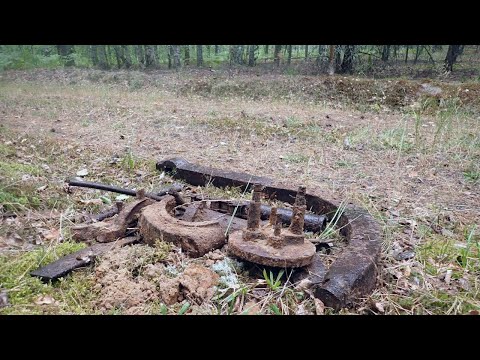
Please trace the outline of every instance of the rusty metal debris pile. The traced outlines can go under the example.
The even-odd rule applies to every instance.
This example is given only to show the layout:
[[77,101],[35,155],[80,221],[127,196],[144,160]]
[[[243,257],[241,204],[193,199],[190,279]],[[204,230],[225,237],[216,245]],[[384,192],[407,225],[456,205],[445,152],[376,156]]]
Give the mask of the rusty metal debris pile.
[[[172,176],[181,179],[191,185],[202,186],[209,184],[219,187],[237,187],[245,191],[253,189],[252,201],[205,199],[194,196],[187,202],[181,193],[183,185],[175,184],[156,193],[149,193],[76,180],[69,180],[69,186],[81,186],[117,192],[137,197],[134,201],[125,206],[120,202],[106,213],[98,215],[94,221],[73,227],[72,231],[74,240],[97,244],[68,256],[31,273],[49,281],[64,275],[75,268],[90,264],[93,258],[116,246],[121,246],[140,241],[152,245],[159,240],[170,242],[180,247],[189,256],[198,257],[226,245],[228,254],[258,265],[287,268],[296,268],[296,278],[308,278],[313,286],[313,293],[328,306],[337,309],[349,305],[358,297],[369,293],[375,286],[377,271],[377,262],[381,247],[380,227],[365,210],[350,204],[342,214],[337,214],[338,204],[325,200],[315,192],[307,193],[304,185],[294,189],[268,178],[194,165],[181,158],[176,158],[158,162],[156,166],[159,171],[172,171]],[[319,258],[315,244],[305,237],[305,231],[318,233],[325,229],[327,223],[337,217],[335,221],[348,244],[327,269]],[[262,196],[272,200],[276,200],[292,205],[291,209],[274,207],[262,204]]]
[[246,229],[232,233],[229,238],[228,250],[231,254],[248,261],[267,266],[278,267],[292,267],[292,268],[305,266],[311,263],[316,250],[315,245],[309,241],[305,241],[304,230],[304,217],[306,209],[305,192],[305,187],[300,187],[296,197],[295,204],[293,208],[293,214],[289,228],[283,230],[280,221],[279,223],[275,206],[272,209],[268,225],[261,227],[260,223],[261,191],[262,186],[259,184],[255,184],[253,192],[253,199],[249,209]]

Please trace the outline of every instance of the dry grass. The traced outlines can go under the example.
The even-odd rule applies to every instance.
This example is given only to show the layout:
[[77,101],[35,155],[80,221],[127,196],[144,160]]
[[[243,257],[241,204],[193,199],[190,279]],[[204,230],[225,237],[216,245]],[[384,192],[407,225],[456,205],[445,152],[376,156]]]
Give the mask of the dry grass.
[[[62,227],[62,234],[74,220],[81,220],[82,213],[98,211],[107,205],[96,202],[78,203],[99,198],[101,192],[83,189],[67,195],[63,189],[63,180],[83,167],[89,168],[89,178],[131,188],[142,186],[148,190],[161,187],[160,175],[152,169],[155,160],[179,155],[195,163],[276,178],[291,184],[305,183],[308,188],[320,188],[327,199],[351,199],[368,209],[384,226],[385,242],[379,286],[373,294],[349,311],[357,313],[465,313],[479,308],[478,279],[480,126],[478,110],[474,95],[475,84],[444,84],[445,98],[439,102],[428,97],[412,97],[406,105],[401,102],[384,102],[405,89],[416,88],[421,84],[414,81],[395,82],[390,89],[386,83],[337,79],[346,82],[355,82],[362,93],[370,89],[389,89],[392,96],[367,103],[362,96],[351,99],[349,85],[345,85],[338,99],[323,99],[326,90],[317,89],[318,95],[314,100],[293,94],[284,96],[290,80],[298,87],[320,80],[266,77],[257,86],[258,78],[229,79],[228,88],[240,88],[239,93],[216,90],[199,96],[204,89],[182,92],[176,85],[225,81],[201,76],[189,80],[180,75],[157,75],[153,80],[142,74],[138,79],[146,83],[135,89],[133,77],[124,84],[116,80],[109,83],[85,78],[86,72],[56,73],[61,79],[25,72],[4,75],[0,87],[0,112],[2,119],[1,166],[11,175],[0,174],[0,189],[19,199],[23,195],[39,198],[3,210],[19,214],[16,218],[1,218],[0,238],[27,250],[44,242],[49,232]],[[213,304],[193,308],[198,312],[245,312],[244,305],[261,293],[260,307],[264,313],[314,312],[315,305],[305,292],[303,300],[288,284],[281,293],[257,290],[266,284],[252,282],[248,274],[240,275],[241,281],[238,288],[228,290]],[[238,197],[237,189],[230,189],[226,196]],[[40,226],[30,226],[40,215],[42,220]],[[112,158],[120,158],[117,164],[108,164]],[[214,189],[201,189],[207,193],[216,194]],[[164,311],[159,303],[158,312]],[[44,190],[37,189],[48,184]]]

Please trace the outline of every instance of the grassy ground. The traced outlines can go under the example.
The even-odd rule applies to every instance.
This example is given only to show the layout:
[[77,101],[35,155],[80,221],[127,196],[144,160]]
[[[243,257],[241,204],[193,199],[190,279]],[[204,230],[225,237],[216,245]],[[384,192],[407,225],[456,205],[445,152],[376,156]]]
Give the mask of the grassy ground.
[[[69,227],[85,219],[87,213],[94,213],[108,207],[115,195],[95,190],[65,188],[64,179],[83,169],[88,169],[87,179],[132,188],[158,189],[171,180],[154,170],[155,160],[179,155],[195,163],[272,177],[293,185],[303,183],[309,188],[320,188],[327,199],[350,200],[365,207],[383,225],[385,241],[378,286],[374,293],[343,313],[430,314],[465,314],[480,308],[479,285],[480,246],[479,242],[480,124],[475,81],[459,84],[430,82],[443,90],[439,96],[422,92],[421,82],[410,80],[371,80],[337,77],[266,76],[261,78],[251,75],[232,76],[222,73],[166,74],[84,71],[70,71],[6,72],[0,78],[0,197],[1,201],[0,234],[0,288],[6,290],[11,306],[0,308],[0,313],[232,313],[258,312],[269,314],[319,313],[323,310],[306,292],[286,282],[287,274],[277,283],[260,269],[247,269],[227,259],[187,259],[172,249],[170,257],[162,261],[145,250],[139,250],[145,263],[162,264],[162,271],[182,271],[191,263],[199,262],[216,268],[222,280],[214,299],[197,303],[188,300],[169,306],[148,298],[142,308],[110,304],[99,286],[105,278],[97,268],[80,269],[58,283],[44,284],[28,275],[30,270],[83,246],[70,242]],[[132,269],[127,271],[128,280],[138,285]],[[232,189],[220,195],[233,197],[239,193]],[[195,190],[219,195],[214,188]],[[140,274],[144,282],[150,281],[146,272]]]

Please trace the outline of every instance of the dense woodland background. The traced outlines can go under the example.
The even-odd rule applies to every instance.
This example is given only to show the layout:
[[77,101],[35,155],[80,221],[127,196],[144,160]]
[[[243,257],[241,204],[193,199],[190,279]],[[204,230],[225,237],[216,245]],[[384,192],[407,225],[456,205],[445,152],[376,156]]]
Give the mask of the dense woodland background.
[[[290,74],[316,74],[327,73],[356,74],[370,76],[381,75],[387,67],[416,69],[416,76],[428,76],[435,72],[446,74],[458,70],[457,65],[460,61],[465,64],[461,69],[466,76],[477,75],[478,69],[474,65],[480,49],[480,45],[2,45],[0,49],[0,69],[25,69],[39,67],[51,68],[63,66],[68,67],[72,66],[88,68],[93,67],[101,69],[179,69],[183,67],[203,67],[214,69],[225,67],[266,68],[272,70],[279,69]],[[388,75],[402,75],[390,71]]]

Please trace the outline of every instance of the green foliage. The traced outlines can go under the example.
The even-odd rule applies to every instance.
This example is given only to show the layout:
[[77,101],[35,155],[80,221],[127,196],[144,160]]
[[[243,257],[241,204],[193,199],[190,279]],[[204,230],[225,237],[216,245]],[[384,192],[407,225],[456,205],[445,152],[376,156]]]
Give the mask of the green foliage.
[[474,183],[478,182],[480,179],[480,169],[479,169],[475,166],[473,165],[471,166],[463,172],[463,175],[465,179]]
[[[5,178],[9,180],[9,183],[0,187],[0,203],[3,208],[14,211],[22,209],[26,207],[35,208],[40,205],[40,200],[35,191],[35,187],[31,183],[22,182],[22,177],[25,175],[29,175],[36,176],[40,174],[40,168],[32,165],[0,161],[0,172]],[[8,152],[8,148],[4,148],[4,152]]]
[[275,280],[274,279],[274,275],[272,271],[269,272],[269,277],[267,274],[266,269],[263,270],[263,275],[266,282],[269,288],[273,291],[274,291],[278,290],[281,286],[281,278],[284,274],[284,270],[280,270]]
[[[41,266],[48,264],[66,255],[86,247],[84,243],[69,242],[65,242],[54,246],[43,246],[35,250],[24,253],[16,256],[0,255],[0,281],[1,287],[7,290],[9,300],[11,307],[0,310],[0,313],[6,313],[32,311],[27,308],[34,306],[35,299],[40,295],[50,295],[57,297],[55,294],[67,289],[62,282],[55,284],[45,284],[39,278],[30,276],[30,272]],[[71,279],[63,281],[75,286],[78,291],[78,287],[83,287],[82,293],[85,293],[85,284],[79,279]],[[67,295],[65,299],[66,305],[70,304],[75,305],[75,299],[72,301],[72,293],[62,294],[58,298]]]
[[270,304],[269,309],[270,307],[271,312],[276,315],[282,315],[281,311],[280,310],[276,304]]
[[37,45],[29,46],[23,45],[25,46],[3,46],[0,52],[0,70],[19,69],[46,68],[54,68],[62,65],[58,54],[51,50],[52,46],[41,46]]
[[185,302],[181,308],[178,313],[178,315],[184,315],[190,307],[192,305],[188,302]]
[[475,224],[466,235],[466,247],[461,249],[460,250],[460,254],[457,260],[463,268],[467,269],[471,263],[469,260],[473,260],[476,261],[477,265],[475,270],[478,270],[480,262],[480,245],[478,237],[474,237],[475,232],[476,228]]
[[124,169],[129,170],[127,171],[132,171],[135,169],[136,161],[131,149],[129,147],[124,156],[121,163]]

